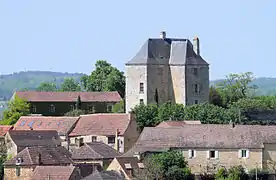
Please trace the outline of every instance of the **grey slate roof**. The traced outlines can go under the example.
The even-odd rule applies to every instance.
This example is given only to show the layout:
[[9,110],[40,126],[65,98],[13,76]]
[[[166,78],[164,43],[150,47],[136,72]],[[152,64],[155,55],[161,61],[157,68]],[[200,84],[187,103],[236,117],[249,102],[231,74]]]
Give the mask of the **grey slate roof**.
[[198,55],[194,52],[192,43],[187,39],[176,39],[172,38],[160,39],[155,39],[149,38],[140,49],[136,55],[128,62],[127,61],[126,65],[149,65],[147,64],[154,65],[164,64],[177,65],[208,65],[208,64],[202,57]]
[[86,143],[82,146],[78,148],[74,148],[72,151],[72,159],[77,160],[87,160],[106,159],[112,159],[117,156],[120,156],[121,154],[111,147],[101,142],[92,142],[90,143]]
[[[47,147],[37,146],[35,147],[27,147],[16,155],[15,157],[9,160],[7,160],[4,164],[5,166],[10,165],[16,165],[16,159],[19,158],[23,159],[23,161],[21,164],[22,166],[39,165],[69,165],[73,163],[71,159],[71,155],[69,151],[68,151],[63,147],[62,146],[56,147]],[[40,155],[40,162],[38,161]]]
[[122,180],[124,179],[121,175],[114,171],[104,171],[98,172],[100,171],[97,171],[92,174],[82,179],[83,180]]
[[145,127],[133,148],[127,152],[124,156],[132,156],[136,151],[141,153],[149,151],[156,151],[165,150],[169,148],[213,148],[234,149],[247,148],[254,149],[258,149],[262,148],[265,143],[276,143],[276,126],[247,125],[236,125],[234,128],[229,125],[201,124],[188,124],[182,127]]

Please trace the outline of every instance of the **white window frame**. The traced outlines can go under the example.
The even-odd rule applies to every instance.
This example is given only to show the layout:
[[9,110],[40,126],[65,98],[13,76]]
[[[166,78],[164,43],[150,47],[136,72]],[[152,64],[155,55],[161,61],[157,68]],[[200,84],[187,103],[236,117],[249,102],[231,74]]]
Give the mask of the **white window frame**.
[[139,93],[142,94],[144,93],[144,83],[142,82],[140,82],[139,87]]
[[52,114],[53,113],[56,111],[55,105],[54,107],[54,104],[51,104],[49,110]]
[[[249,150],[247,149],[240,149],[238,152],[238,158],[249,158]],[[243,154],[242,155],[243,151],[245,151],[246,156],[244,157],[242,156]]]
[[144,99],[139,99],[139,105],[144,105]]
[[[215,150],[208,150],[207,153],[207,159],[218,159],[219,157],[219,151]],[[215,157],[210,157],[211,151],[214,151],[215,153]]]
[[189,149],[188,151],[188,155],[189,159],[195,158],[196,156],[196,150],[192,149]]

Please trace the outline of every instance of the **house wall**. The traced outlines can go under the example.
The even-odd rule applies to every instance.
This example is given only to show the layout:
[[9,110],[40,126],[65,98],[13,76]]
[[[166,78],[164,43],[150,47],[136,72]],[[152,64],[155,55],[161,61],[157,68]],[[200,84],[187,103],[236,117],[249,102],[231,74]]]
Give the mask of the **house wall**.
[[189,156],[188,149],[182,149],[182,152],[189,165],[191,169],[192,173],[213,172],[213,171],[223,167],[228,168],[232,166],[242,165],[246,170],[250,170],[256,168],[257,163],[259,168],[262,168],[262,149],[250,149],[249,152],[249,157],[247,158],[239,158],[239,149],[216,149],[218,152],[218,158],[216,159],[208,159],[207,157],[207,153],[210,149],[195,149],[196,153],[195,157],[190,159]]
[[4,179],[7,180],[30,180],[33,174],[34,170],[34,168],[30,167],[21,167],[20,170],[20,176],[17,176],[16,173],[16,168],[14,167],[5,167],[4,170]]
[[140,134],[137,129],[137,123],[135,119],[132,119],[135,117],[133,116],[132,115],[131,120],[127,129],[124,134],[124,148],[123,153],[128,151],[128,150],[132,148],[132,147],[136,142]]
[[16,156],[18,152],[17,151],[17,146],[13,141],[10,136],[9,131],[5,136],[5,141],[7,149],[7,155],[12,157]]
[[264,169],[268,169],[274,173],[276,169],[276,144],[264,144],[263,155],[263,167]]
[[[28,102],[31,104],[30,108],[31,114],[41,114],[45,116],[62,116],[66,113],[72,110],[72,107],[70,106],[74,106],[75,108],[76,102]],[[85,111],[87,113],[107,113],[107,106],[110,105],[112,106],[118,102],[93,102],[89,103],[83,102],[82,103],[81,109]],[[55,107],[55,112],[50,112],[50,106],[52,103]],[[92,112],[90,105],[94,107],[94,112]],[[35,106],[36,111],[34,113],[33,109],[34,110],[33,106]]]
[[124,171],[116,159],[115,157],[114,159],[110,164],[107,169],[107,171],[112,171],[112,170],[117,172],[122,175],[123,175],[126,180],[130,180],[130,179],[127,175],[125,171],[124,173]]

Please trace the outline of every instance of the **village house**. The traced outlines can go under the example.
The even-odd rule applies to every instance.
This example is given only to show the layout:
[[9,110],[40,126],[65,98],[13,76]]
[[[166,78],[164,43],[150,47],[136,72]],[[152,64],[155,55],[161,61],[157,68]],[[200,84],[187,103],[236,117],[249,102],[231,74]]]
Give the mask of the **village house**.
[[242,165],[247,171],[257,168],[263,169],[273,170],[276,163],[276,126],[244,125],[225,125],[203,124],[186,124],[185,126],[179,127],[145,127],[138,140],[131,150],[124,154],[123,156],[128,157],[136,156],[142,158],[149,153],[153,153],[165,151],[172,149],[178,150],[182,152],[190,167],[193,173],[197,174],[205,172],[209,173],[213,173],[219,168],[228,168],[232,166]]
[[68,147],[70,143],[68,143],[68,137],[71,131],[72,131],[76,124],[79,119],[79,117],[75,117],[55,116],[21,116],[20,118],[14,126],[14,130],[31,130],[29,129],[36,130],[52,130],[57,131],[59,136],[62,141],[63,142],[61,142],[64,147],[68,148]]
[[81,178],[80,172],[78,168],[74,166],[70,165],[71,166],[37,166],[35,169],[31,178],[31,180],[80,180]]
[[199,121],[191,121],[193,120],[187,121],[174,121],[170,120],[168,121],[164,121],[157,125],[156,127],[165,127],[163,128],[168,127],[180,127],[184,126],[188,124],[201,124],[201,122]]
[[44,116],[62,116],[66,113],[75,109],[76,109],[76,104],[79,96],[81,101],[81,105],[80,109],[84,110],[87,113],[103,113],[112,112],[113,105],[121,101],[122,99],[118,92],[43,92],[29,91],[21,92],[19,91],[14,93],[12,100],[16,96],[24,100],[30,104],[30,110],[31,114],[40,114]]
[[114,158],[121,155],[119,152],[118,152],[113,148],[101,142],[96,142],[84,143],[79,141],[75,147],[74,148],[70,148],[71,150],[72,155],[72,159],[74,162],[74,164],[84,164],[88,165],[88,164],[92,165],[92,168],[95,169],[94,166],[96,166],[100,165],[102,169],[106,169],[111,162]]
[[57,131],[52,131],[48,130],[42,131],[31,130],[33,131],[27,130],[12,130],[8,131],[5,137],[5,142],[7,149],[7,155],[13,157],[18,153],[27,147],[37,146],[41,146],[56,147],[61,145],[61,141],[58,135]]
[[132,179],[135,173],[135,172],[139,172],[139,170],[144,169],[144,165],[142,162],[141,163],[137,157],[116,157],[111,163],[107,169],[107,171],[114,171],[118,173],[124,177],[124,179],[130,180],[131,179]]
[[6,134],[9,130],[13,129],[13,126],[5,125],[0,125],[0,144],[1,146],[5,144],[5,136]]
[[121,153],[123,153],[132,147],[132,146],[136,141],[138,139],[139,133],[137,130],[137,124],[133,114],[118,113],[114,113],[110,114],[106,113],[105,114],[101,114],[81,115],[77,123],[75,128],[73,130],[69,135],[71,144],[75,144],[79,140],[85,143],[94,142],[102,142],[112,147]]
[[[71,166],[73,162],[70,158],[71,154],[63,147],[59,146],[60,147],[48,147],[36,146],[34,147],[27,147],[20,152],[14,157],[8,160],[4,163],[4,179],[11,180],[29,180],[32,178],[35,171],[36,167],[41,166],[43,167],[48,166]],[[42,171],[38,169],[37,171]]]

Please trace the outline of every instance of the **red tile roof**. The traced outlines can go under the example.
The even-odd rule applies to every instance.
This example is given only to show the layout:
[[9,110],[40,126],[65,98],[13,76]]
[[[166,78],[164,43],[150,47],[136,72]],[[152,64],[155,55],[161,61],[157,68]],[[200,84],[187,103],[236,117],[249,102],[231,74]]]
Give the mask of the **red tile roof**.
[[79,95],[81,97],[81,101],[84,102],[118,102],[122,100],[118,92],[41,92],[31,91],[27,91],[25,92],[16,92],[16,94],[19,98],[24,99],[29,102],[76,102]]
[[112,113],[107,113],[105,114],[97,114],[85,115],[81,115],[79,120],[76,125],[76,126],[70,134],[70,136],[75,136],[96,135],[115,135],[117,128],[119,131],[120,135],[123,135],[127,128],[130,122],[130,116],[129,114],[119,113],[118,114]]
[[60,136],[61,135],[64,135],[68,133],[70,133],[70,131],[76,123],[78,121],[79,117],[67,117],[63,116],[61,117],[41,116],[21,116],[20,118],[14,126],[14,130],[30,130],[30,126],[31,126],[33,130],[54,130],[58,132]]
[[13,128],[13,126],[5,125],[0,125],[0,136],[4,136],[9,130]]
[[78,170],[77,169],[76,167],[72,166],[37,166],[34,171],[32,178],[32,180],[43,180],[47,179],[56,180],[69,180],[74,171]]
[[155,127],[180,127],[184,126],[188,124],[201,124],[201,122],[199,121],[164,121],[162,122]]

